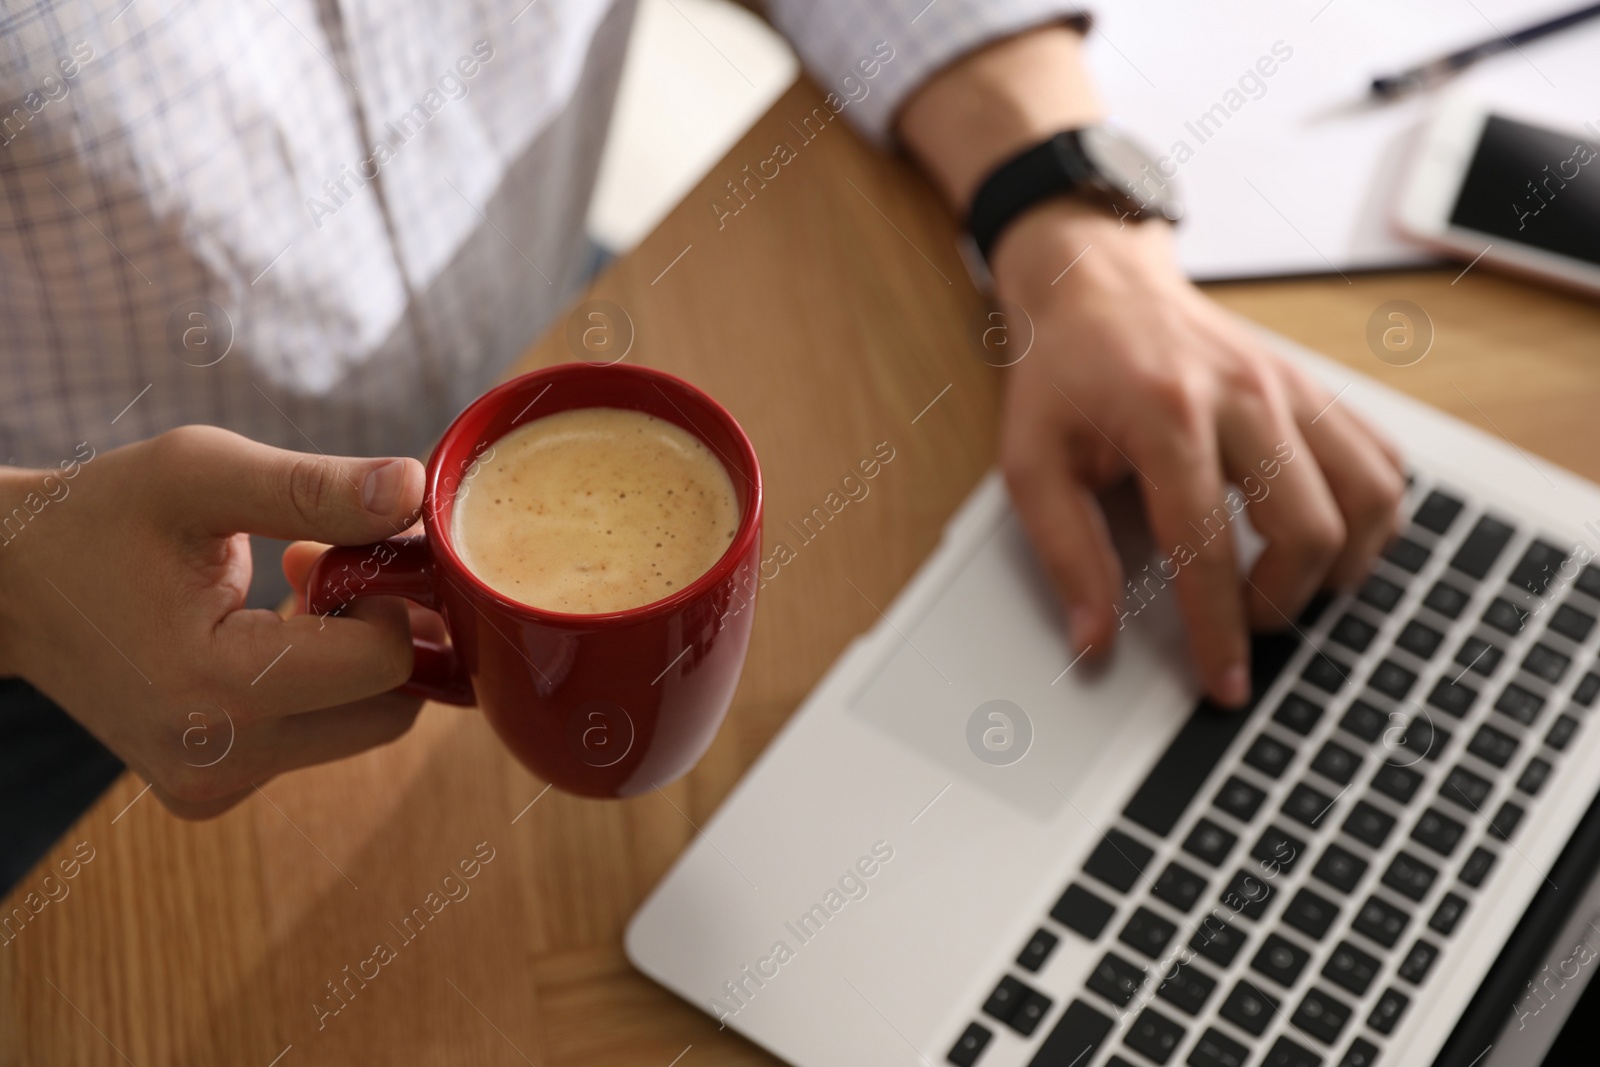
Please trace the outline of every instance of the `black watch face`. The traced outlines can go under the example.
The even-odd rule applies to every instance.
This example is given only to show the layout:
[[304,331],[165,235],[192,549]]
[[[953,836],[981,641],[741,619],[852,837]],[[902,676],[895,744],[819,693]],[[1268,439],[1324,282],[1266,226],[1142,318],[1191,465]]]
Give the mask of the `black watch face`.
[[1161,216],[1175,222],[1182,214],[1175,186],[1170,177],[1161,174],[1152,156],[1131,139],[1116,131],[1102,127],[1088,127],[1079,132],[1080,144],[1099,174],[1119,193],[1129,198],[1128,207],[1147,217]]

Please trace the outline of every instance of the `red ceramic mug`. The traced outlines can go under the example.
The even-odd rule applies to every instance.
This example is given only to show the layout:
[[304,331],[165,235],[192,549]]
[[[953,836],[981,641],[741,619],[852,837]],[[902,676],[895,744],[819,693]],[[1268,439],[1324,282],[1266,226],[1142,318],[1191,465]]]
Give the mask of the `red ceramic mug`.
[[[308,604],[312,613],[335,613],[357,597],[399,595],[442,613],[452,645],[416,641],[413,676],[403,690],[450,703],[481,706],[503,741],[536,774],[570,793],[620,798],[649,790],[685,774],[708,748],[731,702],[748,646],[761,538],[761,478],[755,450],[735,419],[711,397],[675,376],[638,366],[577,363],[537,370],[493,389],[469,405],[448,428],[428,461],[422,516],[427,535],[330,550],[319,559],[310,576]],[[522,604],[494,591],[468,571],[451,541],[452,515],[459,489],[475,464],[491,454],[496,440],[520,425],[557,411],[608,406],[641,411],[674,423],[702,441],[722,460],[738,496],[740,521],[731,544],[712,568],[672,596],[629,610],[590,615],[563,614]]]

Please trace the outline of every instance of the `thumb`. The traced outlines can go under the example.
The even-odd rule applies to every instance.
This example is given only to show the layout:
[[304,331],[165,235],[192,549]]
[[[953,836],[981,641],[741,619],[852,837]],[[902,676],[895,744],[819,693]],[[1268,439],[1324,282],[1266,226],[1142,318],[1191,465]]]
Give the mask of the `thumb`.
[[245,532],[285,540],[314,540],[330,544],[353,545],[397,535],[413,522],[422,502],[424,473],[420,462],[410,458],[346,458],[295,452],[264,445],[225,430],[207,426],[185,426],[152,440],[158,484],[171,488],[171,501],[181,519],[214,536]]

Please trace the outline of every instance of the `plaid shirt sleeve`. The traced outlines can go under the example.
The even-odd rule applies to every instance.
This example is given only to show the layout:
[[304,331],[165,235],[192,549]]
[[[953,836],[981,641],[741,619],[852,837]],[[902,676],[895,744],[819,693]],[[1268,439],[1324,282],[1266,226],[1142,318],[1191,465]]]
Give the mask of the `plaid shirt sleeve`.
[[830,0],[769,0],[770,17],[794,44],[807,68],[823,87],[848,102],[843,112],[866,137],[882,146],[893,142],[892,124],[900,105],[924,80],[964,54],[988,43],[1053,21],[1088,25],[1078,6],[1068,0]]

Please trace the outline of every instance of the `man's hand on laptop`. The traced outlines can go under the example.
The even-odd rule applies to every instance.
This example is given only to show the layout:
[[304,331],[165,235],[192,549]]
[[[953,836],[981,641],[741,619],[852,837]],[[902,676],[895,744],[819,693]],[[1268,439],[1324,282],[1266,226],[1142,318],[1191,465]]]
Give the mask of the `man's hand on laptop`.
[[[1125,580],[1094,492],[1130,475],[1140,483],[1161,557],[1149,573],[1139,574],[1141,597],[1174,585],[1202,686],[1220,704],[1239,705],[1249,698],[1248,628],[1286,628],[1319,587],[1356,583],[1392,534],[1404,480],[1398,452],[1312,380],[1268,351],[1246,328],[1187,282],[1176,262],[1166,222],[1125,220],[1089,202],[1058,197],[1015,218],[990,252],[999,297],[1025,310],[1035,331],[1031,350],[1010,370],[1003,418],[1002,463],[1016,507],[1064,603],[1073,642],[1093,655],[1109,650],[1125,613],[1144,601],[1124,598]],[[1079,33],[1058,24],[1014,37],[969,55],[933,77],[910,98],[899,115],[898,132],[958,213],[964,213],[980,183],[999,163],[1063,130],[1100,122],[1102,114],[1084,70]],[[1268,544],[1248,576],[1239,575],[1230,523],[1243,507]]]
[[[1173,584],[1202,684],[1214,701],[1236,706],[1249,698],[1248,629],[1285,629],[1321,586],[1348,587],[1362,578],[1392,534],[1405,476],[1396,450],[1302,372],[1276,357],[1240,323],[1194,288],[1174,263],[1169,228],[1163,223],[1125,223],[1095,208],[1064,201],[1038,208],[1004,235],[993,256],[999,296],[1027,310],[1035,331],[1032,352],[1008,372],[1000,458],[1017,509],[1067,609],[1072,639],[1079,649],[1108,650],[1125,614]],[[1124,575],[1093,492],[1130,475],[1141,486],[1159,560],[1139,575]],[[1251,524],[1268,543],[1248,576],[1239,575],[1231,521],[1247,506]]]

